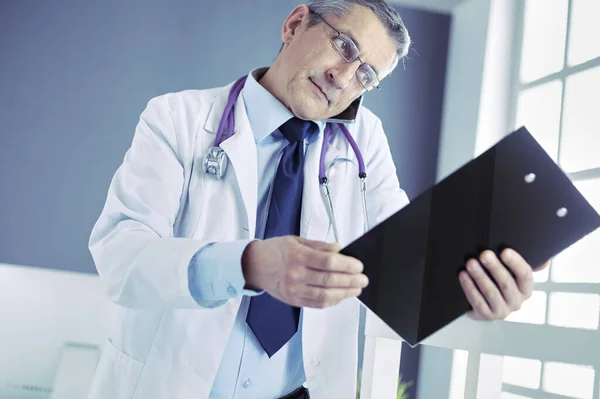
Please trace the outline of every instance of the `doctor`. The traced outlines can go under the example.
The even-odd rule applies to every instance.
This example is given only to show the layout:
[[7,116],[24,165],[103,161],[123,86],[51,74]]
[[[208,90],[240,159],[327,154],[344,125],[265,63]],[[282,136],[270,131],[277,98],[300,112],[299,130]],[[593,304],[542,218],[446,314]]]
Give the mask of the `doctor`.
[[[222,88],[168,94],[152,99],[140,117],[131,146],[112,181],[104,208],[90,236],[90,250],[110,299],[120,306],[89,396],[95,399],[211,399],[332,398],[355,398],[359,305],[354,299],[368,283],[360,262],[337,253],[340,248],[365,232],[365,210],[372,227],[409,202],[399,185],[380,119],[359,104],[363,93],[377,87],[407,53],[411,41],[399,15],[382,0],[313,0],[294,9],[282,26],[283,48],[271,67],[254,70],[246,78]],[[502,259],[517,277],[513,278],[491,251],[469,261],[460,281],[478,319],[503,319],[532,294],[532,269],[517,253],[505,251]],[[363,179],[358,177],[359,157],[368,175],[363,203]],[[325,167],[330,197],[323,195],[320,165]],[[499,282],[497,289],[484,268]],[[326,120],[351,123],[326,125]]]

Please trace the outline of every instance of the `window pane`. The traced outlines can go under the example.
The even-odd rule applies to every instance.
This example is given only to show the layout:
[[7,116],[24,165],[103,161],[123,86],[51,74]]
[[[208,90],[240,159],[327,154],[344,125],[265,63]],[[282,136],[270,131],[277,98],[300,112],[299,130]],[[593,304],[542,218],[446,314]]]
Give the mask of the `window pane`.
[[561,152],[560,163],[565,171],[570,172],[600,167],[600,114],[599,110],[600,98],[600,66],[568,77],[566,81],[563,123],[563,131],[561,141]]
[[573,0],[572,7],[568,61],[570,65],[574,65],[579,64],[600,56],[600,40],[589,40],[592,38],[600,38],[600,24],[597,22],[600,15],[600,1],[596,0]]
[[600,213],[600,179],[590,179],[592,180],[579,181],[573,182],[576,187],[593,207]]
[[545,292],[539,291],[533,291],[532,296],[522,304],[521,309],[512,313],[505,319],[506,321],[536,324],[544,324],[545,322],[546,308],[547,296]]
[[600,228],[595,231],[568,248],[556,256],[552,263],[551,272],[552,280],[556,282],[567,283],[600,283],[600,267],[598,267],[598,248],[600,248]]
[[563,68],[566,37],[566,32],[568,8],[568,0],[527,0],[525,8],[521,72],[521,81],[526,83],[559,71]]
[[593,330],[598,329],[598,325],[600,312],[600,295],[594,294],[568,293],[564,292],[554,292],[550,294],[548,323],[556,326],[589,329]]
[[558,152],[561,100],[562,90],[562,84],[559,80],[526,90],[520,93],[517,108],[516,127],[525,126],[551,157],[556,161]]
[[585,366],[551,362],[547,362],[544,367],[543,380],[543,389],[548,392],[582,399],[592,399],[593,395],[594,375],[594,369],[589,366]]
[[534,389],[538,389],[540,386],[541,372],[541,361],[539,360],[513,357],[505,356],[503,362],[503,382],[505,383],[519,386]]
[[451,374],[451,379],[450,388],[449,399],[464,399],[466,380],[466,375],[468,359],[468,352],[464,350],[454,350],[453,354],[453,358]]

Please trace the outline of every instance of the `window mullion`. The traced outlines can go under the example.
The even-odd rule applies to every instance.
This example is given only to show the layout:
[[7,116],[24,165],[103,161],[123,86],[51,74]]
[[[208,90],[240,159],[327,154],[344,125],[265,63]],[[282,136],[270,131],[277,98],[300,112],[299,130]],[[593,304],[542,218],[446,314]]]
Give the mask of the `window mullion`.
[[[560,166],[561,162],[561,147],[563,132],[564,106],[565,102],[566,90],[566,83],[567,75],[563,75],[561,79],[562,83],[561,103],[560,110],[560,119],[559,126],[558,145],[557,162]],[[567,20],[566,35],[564,56],[563,67],[564,71],[568,66],[568,58],[570,43],[571,28],[572,16],[573,4],[573,0],[568,0],[568,7]]]
[[509,113],[508,117],[511,130],[515,128],[519,95],[521,91],[520,71],[522,59],[522,52],[524,36],[525,14],[525,1],[518,1],[515,9],[516,17],[514,18],[515,24],[515,35],[514,46],[512,56],[514,60],[512,74],[513,85],[512,83],[511,97],[509,107]]
[[600,179],[600,167],[597,168],[589,169],[575,172],[567,174],[572,181],[589,180]]

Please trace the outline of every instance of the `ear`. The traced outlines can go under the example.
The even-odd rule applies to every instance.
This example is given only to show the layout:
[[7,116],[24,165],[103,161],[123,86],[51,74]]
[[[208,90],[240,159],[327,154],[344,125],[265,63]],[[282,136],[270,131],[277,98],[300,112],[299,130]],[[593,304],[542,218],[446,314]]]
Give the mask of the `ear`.
[[301,27],[308,21],[309,15],[309,9],[307,5],[299,5],[290,13],[286,19],[282,28],[282,40],[284,44],[288,44],[293,38]]

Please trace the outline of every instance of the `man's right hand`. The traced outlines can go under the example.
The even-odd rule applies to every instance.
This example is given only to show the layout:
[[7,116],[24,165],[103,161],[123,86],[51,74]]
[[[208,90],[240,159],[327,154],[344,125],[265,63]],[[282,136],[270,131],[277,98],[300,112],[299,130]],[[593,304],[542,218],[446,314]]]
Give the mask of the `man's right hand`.
[[271,296],[293,306],[323,308],[335,305],[347,298],[358,296],[368,283],[368,278],[362,273],[363,265],[359,260],[339,253],[341,246],[294,236],[285,236],[251,242],[245,249],[242,258],[242,266],[247,288],[267,291]]

